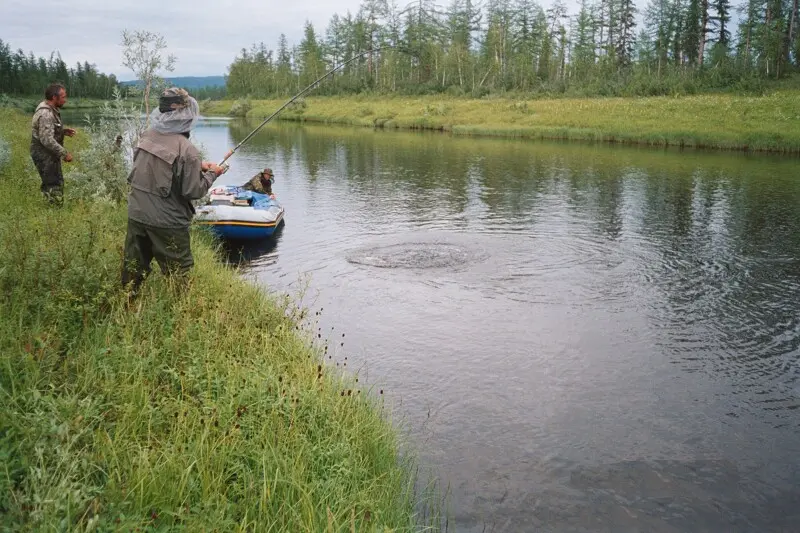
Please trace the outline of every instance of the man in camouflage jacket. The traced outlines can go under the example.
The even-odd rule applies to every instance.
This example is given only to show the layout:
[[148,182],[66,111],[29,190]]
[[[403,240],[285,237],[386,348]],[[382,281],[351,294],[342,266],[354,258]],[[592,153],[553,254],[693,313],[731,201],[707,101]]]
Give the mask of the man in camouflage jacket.
[[266,168],[254,176],[246,184],[242,185],[244,189],[267,195],[274,198],[274,195],[272,189],[272,185],[274,181],[274,175],[271,168]]
[[60,109],[66,103],[67,97],[66,90],[61,84],[51,84],[45,91],[45,100],[38,105],[32,119],[32,136],[30,150],[31,156],[42,182],[41,187],[42,194],[52,203],[60,205],[63,200],[63,178],[61,161],[72,162],[72,156],[64,147],[64,136],[73,136],[76,131],[70,128],[64,128],[60,114]]

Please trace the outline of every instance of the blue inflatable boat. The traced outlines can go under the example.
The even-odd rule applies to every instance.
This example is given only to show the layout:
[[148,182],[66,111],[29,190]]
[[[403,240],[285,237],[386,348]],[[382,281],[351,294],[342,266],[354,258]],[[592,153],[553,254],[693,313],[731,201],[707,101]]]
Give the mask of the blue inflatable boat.
[[217,186],[210,190],[206,201],[196,208],[195,220],[198,224],[209,227],[211,231],[220,237],[227,239],[246,240],[263,239],[271,236],[283,221],[284,209],[276,199],[267,195],[251,191],[238,186]]

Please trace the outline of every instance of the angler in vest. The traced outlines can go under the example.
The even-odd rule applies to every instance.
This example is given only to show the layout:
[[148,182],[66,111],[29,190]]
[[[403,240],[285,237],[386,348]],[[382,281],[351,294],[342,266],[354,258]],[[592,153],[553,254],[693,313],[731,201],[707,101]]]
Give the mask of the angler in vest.
[[76,130],[69,128],[64,128],[60,114],[60,109],[67,102],[67,93],[63,85],[57,84],[50,84],[45,91],[45,100],[38,105],[32,119],[32,135],[30,149],[31,158],[41,178],[41,190],[44,196],[51,204],[58,205],[63,204],[63,177],[61,161],[72,162],[72,156],[64,147],[64,136],[72,137]]
[[271,168],[266,168],[251,178],[247,183],[242,186],[245,190],[249,190],[258,193],[267,195],[274,199],[275,197],[272,188],[274,181],[274,174]]
[[164,274],[185,274],[193,265],[189,228],[195,210],[191,201],[203,198],[213,181],[226,170],[213,163],[202,161],[200,151],[189,141],[189,135],[199,116],[199,105],[184,89],[171,88],[165,90],[160,97],[158,107],[150,116],[151,126],[143,133],[134,153],[133,166],[128,178],[131,188],[128,199],[128,223],[124,251],[122,282],[132,297],[136,294],[143,280],[150,271],[151,260],[155,258]]

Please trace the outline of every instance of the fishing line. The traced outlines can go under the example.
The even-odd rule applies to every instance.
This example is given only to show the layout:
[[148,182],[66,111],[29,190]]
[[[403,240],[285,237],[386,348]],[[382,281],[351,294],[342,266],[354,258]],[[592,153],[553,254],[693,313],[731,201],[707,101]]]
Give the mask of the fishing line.
[[226,155],[219,165],[227,169],[226,161],[243,145],[259,131],[264,126],[274,118],[282,111],[296,100],[316,87],[326,78],[354,61],[367,55],[373,53],[388,49],[393,49],[414,56],[418,56],[418,54],[397,45],[386,45],[375,48],[362,52],[333,68],[320,77],[294,96],[269,116],[257,127],[232,149]]

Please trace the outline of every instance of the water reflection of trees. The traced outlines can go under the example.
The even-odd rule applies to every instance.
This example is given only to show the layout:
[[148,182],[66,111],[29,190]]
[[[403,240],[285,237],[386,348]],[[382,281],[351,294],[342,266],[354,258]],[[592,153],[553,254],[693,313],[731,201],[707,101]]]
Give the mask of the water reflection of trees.
[[782,418],[800,403],[793,386],[800,348],[800,318],[792,303],[800,296],[800,263],[794,258],[800,251],[798,217],[793,208],[800,199],[800,188],[789,176],[788,167],[783,167],[783,174],[766,173],[760,165],[745,164],[736,170],[699,167],[689,175],[653,175],[647,182],[647,226],[661,230],[646,245],[657,251],[657,259],[644,266],[661,299],[651,303],[653,313],[666,309],[660,325],[667,334],[660,348],[688,370],[701,370],[724,376],[740,391],[747,390],[752,394],[741,405],[757,404]]
[[[800,183],[794,179],[795,160],[726,154],[686,153],[604,146],[529,142],[512,140],[456,138],[439,134],[414,134],[347,128],[280,126],[267,128],[251,142],[272,157],[296,163],[310,184],[345,187],[377,213],[391,204],[402,204],[413,217],[462,217],[479,211],[488,223],[515,225],[514,231],[533,232],[553,238],[591,239],[602,244],[591,253],[617,254],[626,265],[625,276],[638,287],[630,303],[643,310],[657,331],[653,348],[687,368],[724,376],[741,388],[760,388],[772,407],[787,408],[798,404],[789,389],[795,381],[800,347],[800,320],[794,304],[800,297]],[[237,142],[249,132],[251,127],[231,127]]]
[[[458,138],[436,133],[417,134],[357,128],[284,125],[266,127],[250,141],[250,149],[264,153],[271,159],[295,162],[311,183],[319,179],[340,180],[333,185],[367,189],[381,188],[383,192],[418,201],[433,197],[451,213],[462,212],[469,201],[479,201],[490,215],[531,221],[545,196],[566,202],[560,207],[578,209],[589,225],[610,238],[620,237],[626,216],[634,218],[633,226],[669,240],[672,249],[703,227],[709,230],[708,219],[721,191],[725,193],[731,214],[728,233],[748,235],[748,241],[759,240],[758,249],[777,244],[776,235],[797,243],[795,210],[783,201],[779,206],[774,200],[798,193],[795,183],[779,177],[790,177],[795,160],[752,158],[730,154],[684,153],[594,145],[543,143],[511,140]],[[231,123],[233,142],[239,142],[254,127],[251,123]]]

